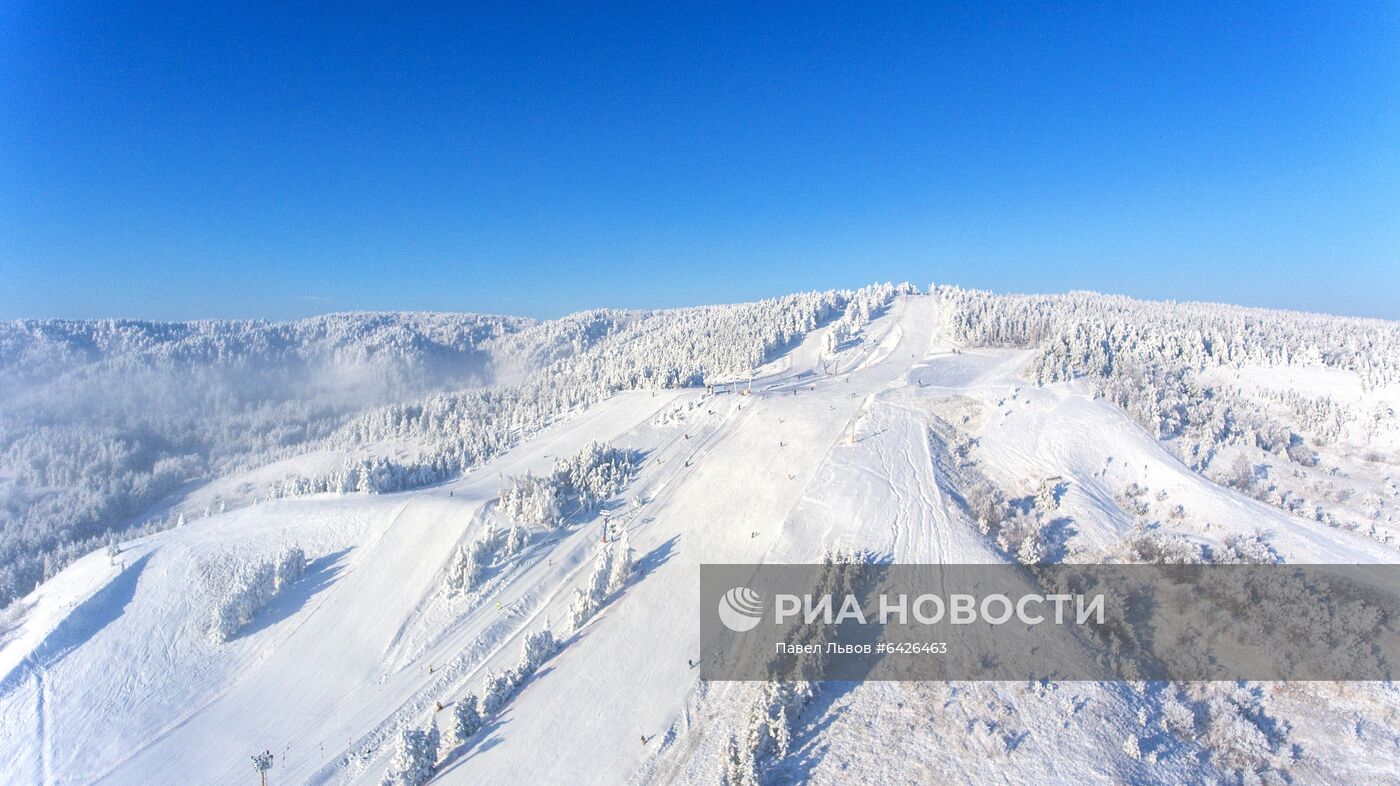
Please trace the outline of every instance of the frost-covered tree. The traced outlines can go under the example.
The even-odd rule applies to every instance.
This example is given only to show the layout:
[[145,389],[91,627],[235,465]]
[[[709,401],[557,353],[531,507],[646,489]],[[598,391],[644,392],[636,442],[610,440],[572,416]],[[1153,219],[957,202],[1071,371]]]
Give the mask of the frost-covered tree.
[[429,729],[404,728],[399,734],[394,756],[385,777],[382,781],[383,786],[421,786],[431,778],[438,759],[440,739],[435,721],[430,721]]
[[547,627],[539,631],[526,634],[523,641],[521,658],[516,669],[517,673],[521,675],[522,679],[532,674],[549,658],[557,651],[559,644],[548,627]]
[[1058,509],[1061,494],[1062,482],[1057,478],[1043,479],[1037,488],[1034,502],[1036,509],[1048,515]]
[[530,537],[528,530],[516,523],[507,531],[503,547],[503,556],[508,559],[521,553],[528,546]]
[[454,704],[453,715],[452,738],[455,744],[463,744],[481,728],[483,721],[478,699],[475,694],[469,694]]
[[582,588],[576,588],[569,612],[571,627],[576,630],[582,627],[606,601],[608,597],[622,588],[631,574],[633,567],[633,554],[625,529],[616,538],[601,545],[596,553],[592,568]]
[[307,564],[304,551],[300,547],[294,546],[281,553],[275,564],[274,591],[279,592],[300,578],[305,572]]
[[813,699],[814,691],[812,684],[804,681],[765,682],[750,708],[739,733],[731,736],[727,749],[721,773],[721,782],[735,784],[757,784],[762,782],[764,774],[789,753],[794,722]]
[[593,594],[582,588],[574,588],[574,595],[569,608],[569,614],[571,629],[578,630],[591,618],[598,608],[598,603]]
[[490,565],[494,559],[498,540],[494,526],[488,522],[482,533],[478,537],[459,546],[448,569],[447,578],[448,590],[456,592],[470,592],[478,588],[486,567]]
[[449,571],[447,580],[449,589],[464,592],[470,592],[476,588],[481,578],[484,568],[479,559],[478,552],[469,545],[459,546],[454,562]]
[[775,715],[769,719],[768,729],[773,749],[773,757],[779,760],[787,756],[791,742],[791,731],[787,707],[779,705]]
[[235,636],[239,630],[253,619],[254,615],[276,596],[303,575],[306,565],[304,552],[298,547],[291,547],[273,560],[239,566],[211,611],[208,630],[210,640],[216,644],[226,642]]
[[726,747],[720,778],[721,786],[759,786],[759,776],[753,748],[740,742],[737,735],[730,735]]
[[1281,561],[1281,557],[1269,543],[1267,535],[1260,533],[1252,534],[1236,534],[1225,538],[1222,549],[1214,561],[1221,563],[1238,564],[1275,564]]
[[964,498],[969,514],[980,531],[985,535],[995,534],[1007,514],[1006,503],[1003,493],[994,485],[982,478],[968,487],[964,493]]
[[835,354],[846,339],[844,325],[839,330],[837,325],[833,324],[826,331],[823,335],[821,347],[821,354],[827,356]]
[[610,594],[616,592],[622,588],[630,577],[633,570],[633,550],[630,545],[627,529],[623,526],[615,540],[609,543],[608,577],[605,591]]
[[1124,537],[1117,550],[1125,561],[1132,563],[1165,564],[1199,564],[1206,561],[1206,552],[1203,546],[1178,533],[1165,532],[1151,524],[1140,524]]
[[1221,482],[1240,491],[1248,493],[1253,489],[1256,479],[1254,466],[1244,455],[1237,455],[1229,466],[1219,477]]
[[608,443],[591,442],[575,454],[557,461],[554,469],[548,476],[538,477],[531,474],[510,478],[502,489],[498,503],[500,512],[512,521],[549,526],[558,526],[564,524],[566,511],[572,513],[592,511],[620,492],[635,474],[637,459],[632,452],[616,448]]
[[500,510],[508,519],[539,525],[554,526],[559,523],[562,512],[559,488],[552,478],[526,475],[510,479],[508,485],[502,490],[499,501]]
[[488,671],[483,680],[481,699],[481,708],[483,715],[489,715],[499,710],[513,693],[518,683],[518,674],[512,669],[507,669],[500,672]]

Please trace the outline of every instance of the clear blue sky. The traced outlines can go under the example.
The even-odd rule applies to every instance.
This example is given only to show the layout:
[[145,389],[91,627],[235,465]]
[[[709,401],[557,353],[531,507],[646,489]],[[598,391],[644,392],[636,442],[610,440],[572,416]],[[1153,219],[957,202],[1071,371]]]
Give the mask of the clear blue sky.
[[283,318],[344,309],[443,309],[556,315],[591,306],[653,307],[727,301],[887,279],[948,282],[1003,291],[1101,290],[1154,298],[1201,299],[1400,318],[1400,6],[1393,2],[1244,5],[1221,2],[1010,6],[992,3],[895,7],[701,3],[685,10],[644,3],[601,10],[357,4],[78,3],[14,0],[0,5],[0,317]]

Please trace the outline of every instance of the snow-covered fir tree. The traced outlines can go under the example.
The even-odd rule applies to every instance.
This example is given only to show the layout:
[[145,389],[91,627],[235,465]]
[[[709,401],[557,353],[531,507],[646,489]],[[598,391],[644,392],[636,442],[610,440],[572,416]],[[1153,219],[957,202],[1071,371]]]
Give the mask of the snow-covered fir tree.
[[453,708],[453,714],[452,739],[455,744],[463,744],[481,728],[483,721],[478,697],[473,692],[457,701]]
[[528,474],[511,479],[500,494],[499,505],[501,513],[511,520],[539,525],[553,526],[560,522],[562,513],[559,488],[552,477],[538,477]]
[[305,553],[298,547],[291,547],[272,560],[239,566],[212,610],[208,630],[210,640],[216,644],[228,641],[253,619],[254,615],[276,596],[303,575],[306,565]]
[[521,658],[516,671],[524,677],[534,673],[541,665],[557,651],[559,645],[550,628],[546,627],[539,631],[526,633],[523,641]]
[[583,588],[575,588],[569,610],[570,625],[572,629],[577,630],[583,627],[594,614],[598,608],[599,602],[592,593]]
[[456,592],[470,592],[477,589],[487,567],[491,565],[496,555],[498,537],[493,525],[489,521],[482,532],[475,538],[459,546],[448,570],[447,579],[448,590]]
[[430,721],[429,729],[404,728],[398,735],[395,753],[384,778],[381,783],[385,786],[421,786],[431,778],[439,756],[440,737],[435,721]]
[[615,539],[608,544],[609,556],[606,589],[607,594],[615,593],[623,587],[632,574],[633,570],[633,550],[630,545],[627,529],[623,527],[619,531]]
[[502,548],[502,556],[508,559],[522,553],[528,545],[530,540],[529,531],[519,524],[515,522],[506,533],[505,539]]

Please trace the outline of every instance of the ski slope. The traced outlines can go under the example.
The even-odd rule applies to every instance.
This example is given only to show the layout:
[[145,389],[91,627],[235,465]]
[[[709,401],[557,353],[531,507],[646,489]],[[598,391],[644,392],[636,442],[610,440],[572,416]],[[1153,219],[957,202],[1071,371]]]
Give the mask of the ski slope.
[[[0,637],[0,769],[11,783],[245,783],[252,776],[248,755],[269,748],[278,758],[269,783],[379,783],[399,729],[436,721],[446,731],[452,701],[480,688],[484,674],[516,662],[524,634],[547,624],[562,632],[572,589],[582,583],[601,537],[603,517],[590,514],[538,539],[466,601],[443,597],[444,571],[456,546],[476,536],[505,476],[548,472],[556,459],[600,439],[643,453],[643,471],[606,513],[626,527],[639,564],[635,577],[526,684],[468,745],[447,751],[433,783],[714,783],[726,725],[750,686],[698,681],[698,565],[711,562],[811,562],[828,547],[860,547],[902,562],[985,563],[1006,560],[964,515],[932,424],[940,419],[976,433],[980,461],[998,482],[1028,495],[1043,477],[1064,478],[1065,555],[1108,548],[1132,526],[1113,498],[1130,481],[1163,491],[1210,525],[1197,535],[1206,542],[1263,528],[1288,561],[1393,562],[1396,549],[1350,533],[1319,527],[1214,484],[1187,468],[1119,411],[1073,384],[1031,387],[1019,376],[1031,353],[1019,350],[953,350],[933,298],[901,297],[837,358],[821,357],[821,330],[760,371],[748,393],[696,389],[620,393],[548,429],[455,481],[429,489],[381,496],[327,495],[265,502],[123,544],[117,564],[99,552],[77,562],[9,611]],[[1020,783],[1113,783],[1144,777],[1144,763],[1121,754],[1118,739],[1135,721],[1139,701],[1127,686],[866,686],[824,693],[784,778],[832,782],[977,782],[1005,756],[1002,781]],[[237,639],[215,646],[202,633],[220,564],[272,553],[293,543],[307,550],[308,574],[271,603]],[[958,703],[1000,708],[983,747],[956,736],[983,717],[951,715],[930,729],[927,715]],[[917,732],[889,735],[888,748],[870,750],[870,737],[898,722]],[[1153,779],[1192,783],[1212,773],[1203,765]],[[1009,753],[994,729],[1026,729]],[[1065,728],[1066,708],[1085,707],[1081,723]]]

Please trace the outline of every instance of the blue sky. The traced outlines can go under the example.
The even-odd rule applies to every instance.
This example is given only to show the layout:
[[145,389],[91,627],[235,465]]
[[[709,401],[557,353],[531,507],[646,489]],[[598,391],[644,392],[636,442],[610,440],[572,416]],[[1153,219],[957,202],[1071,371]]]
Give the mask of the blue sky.
[[1153,298],[1205,299],[1400,319],[1400,7],[1393,3],[1000,5],[708,4],[660,9],[650,2],[596,9],[446,5],[63,3],[17,0],[0,9],[0,317],[284,318],[344,309],[469,310],[551,316],[591,306],[653,307],[729,301],[886,279],[947,282],[1006,291],[1093,289]]

